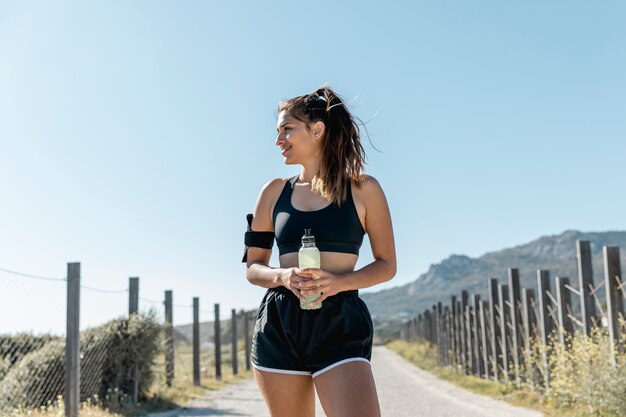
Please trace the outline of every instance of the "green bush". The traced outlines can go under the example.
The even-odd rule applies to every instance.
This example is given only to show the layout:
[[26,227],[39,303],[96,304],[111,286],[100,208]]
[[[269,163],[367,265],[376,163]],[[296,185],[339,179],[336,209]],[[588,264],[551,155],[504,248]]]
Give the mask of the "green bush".
[[[102,386],[108,388],[119,388],[126,392],[130,392],[129,381],[129,371],[136,366],[140,374],[139,383],[140,399],[145,398],[142,394],[147,392],[154,379],[153,367],[156,357],[161,350],[164,325],[159,324],[153,312],[146,315],[134,316],[129,320],[123,320],[111,323],[111,331],[115,332],[116,337],[114,342],[109,348],[107,365],[104,369],[103,382]],[[104,392],[98,394],[104,396]]]
[[611,362],[611,347],[608,335],[604,330],[594,329],[590,337],[584,337],[580,332],[566,341],[567,347],[557,343],[550,357],[551,375],[551,381],[548,395],[557,402],[559,406],[586,410],[592,412],[597,416],[617,417],[626,415],[626,356],[623,352],[616,354],[615,366]]
[[[139,371],[140,392],[146,392],[153,380],[152,364],[159,351],[162,326],[157,321],[154,313],[133,316],[129,319],[115,319],[101,326],[82,331],[80,337],[81,375],[80,379],[81,402],[96,395],[105,400],[110,392],[128,393],[132,381],[130,371],[136,367]],[[16,407],[20,405],[27,407],[38,407],[46,405],[50,401],[54,402],[59,395],[64,395],[65,385],[65,340],[51,340],[41,348],[23,356],[19,362],[10,367],[4,378],[0,383],[0,409]]]
[[46,404],[48,400],[54,401],[58,395],[63,395],[64,362],[65,344],[63,340],[55,340],[49,342],[43,347],[25,356],[15,365],[11,368],[0,384],[0,410],[7,408],[14,408],[21,404],[30,407],[38,407]]
[[63,338],[50,335],[37,336],[25,333],[21,333],[13,336],[9,335],[0,335],[0,382],[8,372],[10,368],[16,364],[25,356],[30,353],[39,349],[52,340],[59,340]]

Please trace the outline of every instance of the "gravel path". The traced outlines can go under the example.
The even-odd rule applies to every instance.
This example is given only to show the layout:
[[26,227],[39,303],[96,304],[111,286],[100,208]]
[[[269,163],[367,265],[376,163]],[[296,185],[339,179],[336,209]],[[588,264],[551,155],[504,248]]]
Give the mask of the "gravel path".
[[[504,402],[471,393],[442,380],[410,364],[394,352],[384,347],[374,347],[372,365],[383,417],[540,417],[542,413],[512,406]],[[243,382],[226,386],[218,391],[209,391],[203,397],[190,402],[187,408],[163,413],[150,414],[149,417],[210,416],[234,416],[265,417],[269,415],[253,378]],[[326,417],[318,400],[317,401],[317,417]]]

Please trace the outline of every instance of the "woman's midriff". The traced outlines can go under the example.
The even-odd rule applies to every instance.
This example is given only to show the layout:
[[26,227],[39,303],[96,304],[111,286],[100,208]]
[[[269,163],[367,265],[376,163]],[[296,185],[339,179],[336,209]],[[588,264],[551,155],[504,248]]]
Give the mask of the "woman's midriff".
[[[358,259],[358,255],[335,252],[320,252],[321,264],[321,269],[335,274],[339,274],[354,271]],[[285,268],[298,267],[298,253],[296,252],[285,254],[280,256],[279,261],[281,268]]]

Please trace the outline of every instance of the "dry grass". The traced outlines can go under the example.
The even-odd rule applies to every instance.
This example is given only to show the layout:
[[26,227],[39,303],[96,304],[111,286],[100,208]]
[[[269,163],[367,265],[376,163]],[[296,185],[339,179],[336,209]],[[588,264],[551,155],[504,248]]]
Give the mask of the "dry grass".
[[165,380],[165,357],[162,355],[158,357],[156,367],[161,370],[157,375],[148,395],[156,400],[167,402],[181,406],[185,404],[191,399],[196,398],[201,395],[207,390],[216,390],[226,384],[231,383],[250,377],[253,373],[245,370],[245,354],[244,349],[240,343],[238,354],[238,375],[233,375],[231,363],[230,349],[222,350],[222,376],[220,380],[215,378],[214,355],[213,351],[201,350],[200,363],[207,366],[201,366],[200,373],[200,386],[193,386],[193,358],[191,345],[176,346],[174,379],[171,387],[167,387]]
[[582,414],[576,410],[556,407],[554,403],[536,393],[531,392],[527,389],[515,389],[511,384],[507,385],[476,377],[463,374],[451,367],[440,367],[437,363],[437,352],[434,347],[426,343],[414,342],[410,343],[402,340],[397,340],[385,345],[389,348],[420,368],[433,374],[442,379],[472,392],[508,402],[515,405],[540,411],[547,417],[590,417],[594,414]]
[[[572,337],[567,338],[563,346],[553,334],[547,351],[550,370],[550,389],[543,389],[543,375],[534,368],[530,374],[525,368],[520,371],[532,380],[534,389],[527,385],[517,389],[511,384],[504,384],[465,375],[459,370],[449,367],[438,366],[436,348],[426,343],[397,340],[388,344],[388,347],[419,367],[434,374],[439,377],[473,392],[506,401],[516,405],[539,410],[549,417],[626,417],[626,353],[617,349],[614,364],[610,360],[612,350],[606,330],[594,329],[591,337],[584,337],[579,331]],[[537,341],[531,341],[530,351],[526,352],[524,363],[541,364],[540,359],[544,349]],[[622,339],[620,344],[626,347],[626,323],[620,321]]]

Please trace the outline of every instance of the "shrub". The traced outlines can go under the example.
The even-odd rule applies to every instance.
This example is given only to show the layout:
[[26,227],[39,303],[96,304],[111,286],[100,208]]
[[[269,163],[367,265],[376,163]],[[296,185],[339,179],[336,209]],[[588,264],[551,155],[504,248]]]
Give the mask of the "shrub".
[[36,336],[30,334],[23,333],[15,335],[0,335],[0,382],[8,372],[10,368],[20,361],[23,357],[30,353],[39,349],[52,340],[58,340],[62,339],[61,337],[49,335]]
[[617,353],[615,367],[611,362],[611,348],[608,334],[603,330],[594,328],[590,337],[584,337],[581,333],[577,333],[566,341],[566,346],[556,343],[550,358],[551,371],[551,382],[548,394],[552,399],[556,400],[559,406],[585,409],[599,416],[626,416],[626,355],[622,353]]
[[0,410],[7,408],[14,408],[21,404],[28,407],[37,407],[45,405],[48,400],[54,401],[58,395],[63,394],[64,361],[65,343],[61,340],[55,340],[49,342],[43,347],[25,356],[15,365],[7,373],[0,386]]
[[[146,392],[152,382],[153,376],[151,368],[155,357],[159,352],[159,341],[162,327],[157,321],[153,312],[146,314],[134,315],[129,319],[115,319],[101,326],[83,331],[80,336],[81,375],[80,382],[81,401],[96,396],[105,399],[110,391],[127,393],[130,387],[130,370],[137,367],[140,377],[139,392]],[[39,407],[44,406],[65,392],[65,341],[57,339],[48,342],[40,349],[33,351],[22,357],[20,361],[10,368],[0,383],[0,409],[22,406],[29,407]]]

